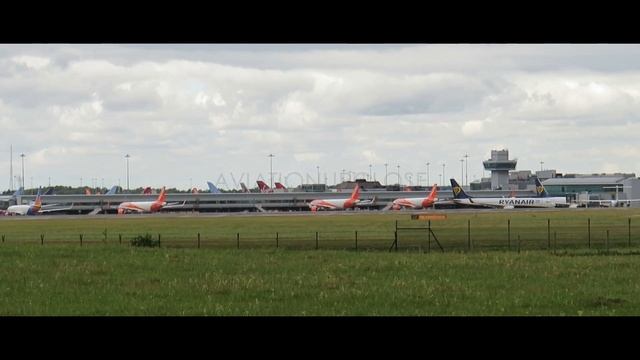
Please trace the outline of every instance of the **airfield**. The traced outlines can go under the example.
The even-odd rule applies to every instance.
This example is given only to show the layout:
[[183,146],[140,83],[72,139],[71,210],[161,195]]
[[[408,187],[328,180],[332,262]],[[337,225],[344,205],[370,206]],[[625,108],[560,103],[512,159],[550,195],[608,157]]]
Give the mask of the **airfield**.
[[[4,284],[0,295],[0,315],[351,315],[640,315],[640,272],[640,208],[607,209],[378,211],[354,211],[306,213],[168,213],[137,215],[97,215],[5,217],[0,220],[0,283]],[[131,247],[130,240],[143,232],[161,236],[161,247],[150,248]],[[430,221],[443,252],[424,229],[429,221],[411,219],[416,214],[446,215],[446,219]],[[398,247],[392,247],[397,232]],[[419,230],[397,229],[413,226]]]

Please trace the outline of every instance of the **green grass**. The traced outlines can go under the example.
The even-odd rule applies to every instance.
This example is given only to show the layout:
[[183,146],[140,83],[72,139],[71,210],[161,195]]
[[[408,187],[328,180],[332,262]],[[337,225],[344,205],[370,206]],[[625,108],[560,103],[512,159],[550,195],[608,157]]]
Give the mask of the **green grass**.
[[543,251],[514,253],[500,252],[427,254],[407,253],[331,251],[149,249],[108,245],[81,248],[76,246],[7,245],[0,250],[0,315],[475,315],[640,315],[640,257],[619,255],[597,256],[595,252],[584,252],[577,256],[559,256]]
[[[5,242],[0,244],[0,315],[640,315],[640,229],[640,211],[628,209],[524,212],[502,211],[449,213],[446,220],[431,222],[446,253],[409,251],[425,245],[424,236],[410,231],[401,232],[399,252],[389,252],[396,220],[402,226],[425,226],[424,222],[411,220],[408,214],[368,214],[345,216],[244,217],[103,217],[75,219],[0,219],[0,235],[5,235]],[[162,235],[162,248],[138,248],[129,246],[130,238],[147,232]],[[547,250],[547,218],[551,224],[553,251]],[[472,233],[472,252],[467,249],[467,226],[470,220]],[[511,222],[511,251],[507,251],[507,219]],[[591,219],[591,249],[587,245],[587,219]],[[359,251],[353,251],[355,230],[359,238]],[[628,246],[628,219],[631,219],[631,247]],[[196,249],[198,231],[202,236],[202,249]],[[517,234],[521,236],[521,252],[516,251]],[[315,251],[315,232],[319,233],[319,251]],[[235,250],[238,231],[241,235],[240,250]],[[279,249],[275,248],[275,232],[279,233]],[[84,235],[83,247],[79,246],[79,233]],[[40,245],[40,233],[45,235],[44,247]],[[123,245],[118,245],[118,234],[123,234]],[[103,243],[103,230],[107,228],[107,240]],[[365,247],[379,251],[361,251]],[[610,236],[606,244],[606,229]]]

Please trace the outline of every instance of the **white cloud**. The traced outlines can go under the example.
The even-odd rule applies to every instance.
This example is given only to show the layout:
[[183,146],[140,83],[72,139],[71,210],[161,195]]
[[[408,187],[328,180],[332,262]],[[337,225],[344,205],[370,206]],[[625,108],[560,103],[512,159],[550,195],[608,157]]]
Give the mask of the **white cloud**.
[[11,57],[14,62],[35,70],[39,70],[45,67],[50,64],[51,60],[49,58],[36,56],[24,55],[19,56]]
[[[482,174],[482,162],[493,149],[507,148],[519,157],[518,169],[536,168],[541,160],[563,172],[598,172],[613,168],[636,173],[637,135],[640,131],[640,45],[583,46],[565,45],[309,45],[24,45],[3,47],[0,57],[0,141],[28,154],[30,161],[38,161],[37,171],[71,183],[81,176],[122,178],[123,153],[135,154],[139,182],[165,181],[183,185],[190,178],[215,177],[224,172],[265,174],[266,154],[275,153],[279,170],[315,173],[315,165],[330,174],[343,169],[368,173],[369,163],[380,180],[386,163],[402,166],[403,171],[424,171],[424,163],[447,164],[447,173],[456,169],[461,156],[469,152],[469,178]],[[164,174],[155,176],[150,173],[161,167]],[[577,161],[583,154],[590,154],[584,161]],[[212,164],[203,171],[203,163]]]

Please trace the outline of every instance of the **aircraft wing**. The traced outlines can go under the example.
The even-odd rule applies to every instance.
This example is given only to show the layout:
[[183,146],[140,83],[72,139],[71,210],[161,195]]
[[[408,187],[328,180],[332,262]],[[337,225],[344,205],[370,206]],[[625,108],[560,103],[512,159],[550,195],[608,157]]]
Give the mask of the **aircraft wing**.
[[59,211],[63,211],[70,210],[73,208],[73,203],[70,207],[60,208],[52,208],[44,209],[44,207],[42,207],[39,211],[39,213],[46,213]]
[[168,203],[162,207],[162,209],[173,208],[183,207],[186,203],[186,200],[181,203],[177,202],[173,203]]
[[370,206],[375,205],[377,199],[376,199],[375,195],[374,198],[370,200],[364,200],[359,202],[354,205],[356,206]]

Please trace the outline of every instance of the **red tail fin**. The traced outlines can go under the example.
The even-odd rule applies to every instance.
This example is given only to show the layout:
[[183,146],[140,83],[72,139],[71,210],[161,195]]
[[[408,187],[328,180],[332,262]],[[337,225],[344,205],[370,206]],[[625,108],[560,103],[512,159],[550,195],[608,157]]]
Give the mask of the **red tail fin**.
[[281,189],[286,190],[286,187],[284,185],[279,182],[275,182],[275,185],[276,189]]
[[165,202],[166,197],[165,188],[166,187],[163,187],[156,201],[159,202]]
[[433,184],[432,189],[428,196],[428,199],[433,200],[437,195],[437,184]]
[[143,194],[148,195],[152,194],[152,190],[151,187],[146,187],[143,192]]
[[264,192],[269,190],[270,189],[269,187],[264,181],[258,180],[257,183],[260,190],[260,191]]
[[360,193],[360,188],[359,184],[356,184],[356,186],[353,191],[351,195],[350,199],[355,200],[359,199]]

